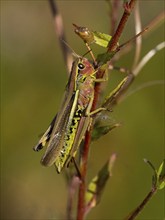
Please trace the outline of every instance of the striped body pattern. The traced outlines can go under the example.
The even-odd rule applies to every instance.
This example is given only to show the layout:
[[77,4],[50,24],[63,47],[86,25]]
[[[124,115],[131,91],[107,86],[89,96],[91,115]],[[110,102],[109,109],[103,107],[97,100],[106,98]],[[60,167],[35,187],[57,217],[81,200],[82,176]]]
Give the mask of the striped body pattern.
[[[95,72],[96,72],[92,64],[85,58],[77,58],[74,62],[72,66],[71,74],[67,85],[65,95],[61,107],[54,120],[49,127],[39,142],[34,148],[35,152],[36,151],[40,150],[47,140],[47,148],[45,153],[40,162],[45,166],[52,166],[54,163],[58,173],[60,173],[63,167],[67,166],[72,158],[74,157],[81,142],[89,125],[89,113],[90,113],[93,101],[94,93]],[[44,140],[44,143],[41,141]]]
[[64,165],[66,161],[71,149],[74,142],[74,140],[76,133],[79,122],[81,118],[82,113],[82,109],[78,109],[75,113],[72,119],[71,118],[71,122],[72,123],[68,124],[68,129],[67,127],[66,133],[64,137],[64,143],[60,152],[60,154],[56,161],[55,160],[55,164],[56,166],[58,171],[60,171],[61,167],[62,166]]

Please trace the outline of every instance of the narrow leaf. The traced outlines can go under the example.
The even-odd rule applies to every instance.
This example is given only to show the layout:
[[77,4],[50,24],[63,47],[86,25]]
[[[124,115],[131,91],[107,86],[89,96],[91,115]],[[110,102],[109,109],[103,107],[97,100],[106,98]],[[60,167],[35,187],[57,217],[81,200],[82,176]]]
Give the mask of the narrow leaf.
[[110,40],[111,40],[112,36],[111,36],[107,34],[95,31],[93,32],[95,45],[96,44],[103,47],[107,48],[108,45]]
[[104,190],[107,182],[109,178],[110,177],[112,172],[112,168],[116,159],[116,154],[113,154],[109,159],[104,165],[98,173],[91,181],[88,186],[86,194],[86,209],[85,213],[87,214],[91,209],[92,208],[96,206],[99,203]]
[[100,54],[97,55],[97,59],[96,59],[100,65],[101,62],[101,64],[105,64],[113,57],[116,52],[110,53],[106,53],[108,52]]
[[163,160],[163,161],[159,168],[157,173],[158,179],[158,189],[163,189],[165,186],[165,160]]
[[144,160],[145,163],[149,164],[149,165],[152,169],[154,173],[152,177],[152,186],[155,188],[157,184],[157,172],[154,166],[149,160],[145,159]]
[[158,172],[153,165],[149,160],[145,159],[143,160],[147,163],[148,163],[154,172],[153,176],[152,177],[152,186],[157,189],[159,189],[159,190],[164,188],[165,186],[165,160],[163,161],[158,170]]

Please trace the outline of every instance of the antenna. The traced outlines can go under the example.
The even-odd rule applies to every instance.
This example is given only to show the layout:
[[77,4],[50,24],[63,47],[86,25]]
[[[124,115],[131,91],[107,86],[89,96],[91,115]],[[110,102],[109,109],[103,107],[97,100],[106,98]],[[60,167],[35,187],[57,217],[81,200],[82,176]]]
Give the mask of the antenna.
[[73,50],[71,46],[69,46],[69,45],[65,40],[61,38],[60,40],[67,46],[70,51],[70,52],[74,57],[78,58],[82,57],[80,56]]

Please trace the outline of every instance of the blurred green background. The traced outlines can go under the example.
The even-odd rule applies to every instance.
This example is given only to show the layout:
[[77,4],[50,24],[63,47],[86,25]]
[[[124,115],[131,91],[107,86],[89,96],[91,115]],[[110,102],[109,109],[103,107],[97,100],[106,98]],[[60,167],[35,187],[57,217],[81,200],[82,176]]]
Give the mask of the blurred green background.
[[[67,80],[66,70],[62,55],[54,29],[54,25],[49,6],[48,1],[35,1],[1,1],[1,219],[65,219],[65,214],[67,198],[67,187],[65,183],[64,174],[58,175],[53,167],[47,168],[40,166],[40,160],[43,153],[35,153],[31,148],[37,143],[39,135],[43,133],[57,111],[62,97]],[[149,159],[157,168],[164,158],[164,96],[163,85],[154,85],[141,90],[130,96],[117,106],[113,114],[118,122],[122,122],[123,126],[114,130],[110,133],[91,145],[88,179],[92,178],[112,153],[116,152],[118,157],[113,171],[113,175],[106,187],[101,203],[89,214],[88,219],[122,219],[142,201],[151,188],[151,169],[143,162],[143,158]],[[105,1],[58,1],[58,6],[62,14],[68,43],[80,55],[85,53],[86,49],[82,42],[74,33],[72,23],[91,28],[94,30],[109,33],[109,9]],[[164,80],[164,52],[160,51],[143,69],[129,90],[133,90],[147,81]],[[164,196],[163,191],[159,191],[137,219],[150,219],[159,220],[164,218]],[[140,1],[141,14],[143,27],[164,9],[163,0],[157,0]],[[142,53],[144,55],[164,39],[164,29],[162,23],[158,28],[144,37]],[[132,15],[120,42],[124,42],[134,35],[134,19]],[[118,66],[131,67],[134,52],[130,52],[121,59]],[[113,72],[110,86],[111,90],[122,77],[119,73]],[[98,53],[101,48],[94,46],[94,52]]]

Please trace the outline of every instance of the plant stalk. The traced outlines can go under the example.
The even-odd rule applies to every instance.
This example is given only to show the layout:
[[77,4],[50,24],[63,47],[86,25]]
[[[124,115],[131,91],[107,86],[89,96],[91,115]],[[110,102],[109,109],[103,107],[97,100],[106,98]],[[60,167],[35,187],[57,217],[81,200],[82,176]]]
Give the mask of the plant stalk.
[[144,208],[148,202],[149,202],[153,195],[157,192],[157,188],[155,187],[151,189],[151,190],[140,204],[126,219],[124,220],[131,220],[135,219]]

